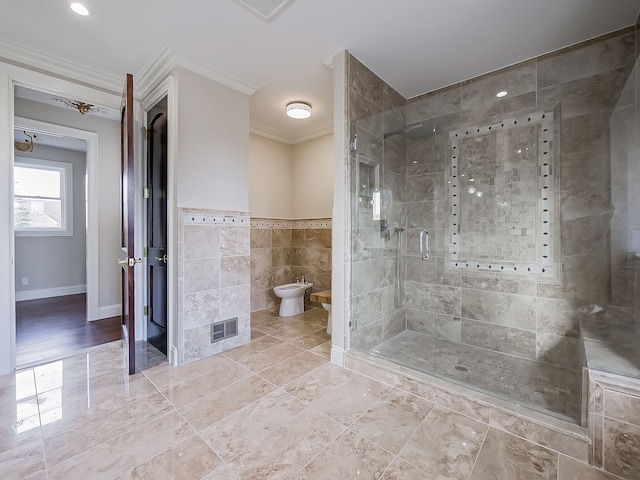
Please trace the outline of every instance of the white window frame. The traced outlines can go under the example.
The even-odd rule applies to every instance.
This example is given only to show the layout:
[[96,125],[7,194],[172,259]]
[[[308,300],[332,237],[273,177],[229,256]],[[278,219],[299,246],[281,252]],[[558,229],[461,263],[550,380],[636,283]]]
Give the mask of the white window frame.
[[16,236],[73,236],[73,166],[71,163],[58,161],[23,157],[15,157],[14,165],[30,168],[39,168],[45,170],[53,170],[61,172],[61,186],[60,190],[62,219],[61,220],[61,227],[21,227],[14,225],[14,231]]

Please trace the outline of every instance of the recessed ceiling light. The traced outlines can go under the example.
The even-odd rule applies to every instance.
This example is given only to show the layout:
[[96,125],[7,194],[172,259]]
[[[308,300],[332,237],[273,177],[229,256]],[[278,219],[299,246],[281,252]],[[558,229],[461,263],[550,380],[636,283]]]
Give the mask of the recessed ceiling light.
[[496,97],[500,98],[504,97],[509,93],[506,91],[501,91],[496,93]]
[[286,112],[289,117],[297,119],[303,119],[307,118],[311,116],[311,105],[307,103],[303,102],[289,102],[286,107]]
[[82,16],[86,16],[90,14],[88,10],[83,4],[79,3],[71,3],[70,7],[75,13]]

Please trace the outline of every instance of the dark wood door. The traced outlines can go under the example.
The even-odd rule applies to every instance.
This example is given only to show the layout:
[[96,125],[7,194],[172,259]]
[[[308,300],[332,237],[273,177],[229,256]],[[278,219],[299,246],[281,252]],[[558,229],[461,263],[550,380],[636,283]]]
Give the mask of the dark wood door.
[[135,259],[134,240],[135,189],[134,160],[134,125],[133,102],[133,78],[132,74],[127,74],[121,112],[121,232],[122,258],[117,262],[121,265],[122,285],[122,341],[127,360],[129,374],[133,374],[135,370],[135,295],[134,266],[142,260]]
[[149,112],[147,160],[148,183],[147,214],[148,236],[148,304],[147,329],[147,341],[166,355],[167,351],[167,199],[167,103],[165,97]]

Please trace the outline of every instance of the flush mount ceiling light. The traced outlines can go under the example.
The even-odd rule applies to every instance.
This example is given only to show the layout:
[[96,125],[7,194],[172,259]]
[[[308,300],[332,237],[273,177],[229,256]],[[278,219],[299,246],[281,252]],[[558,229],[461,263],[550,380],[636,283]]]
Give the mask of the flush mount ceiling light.
[[286,107],[286,112],[289,117],[297,119],[302,119],[307,118],[311,116],[311,105],[305,102],[296,101],[288,103]]
[[88,10],[83,4],[79,3],[71,3],[70,7],[75,13],[82,16],[86,16],[90,14]]
[[507,96],[508,92],[506,91],[500,91],[496,93],[496,97],[501,98]]

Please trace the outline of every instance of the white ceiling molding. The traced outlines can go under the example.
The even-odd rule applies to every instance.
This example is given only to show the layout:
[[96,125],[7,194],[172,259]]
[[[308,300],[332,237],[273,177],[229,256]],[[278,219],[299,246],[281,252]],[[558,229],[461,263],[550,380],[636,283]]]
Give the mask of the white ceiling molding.
[[263,124],[252,121],[250,123],[250,132],[288,145],[293,145],[307,141],[322,136],[333,133],[334,129],[332,121],[323,123],[312,129],[307,130],[300,134],[292,136],[282,131],[271,128]]
[[157,50],[145,63],[136,76],[136,90],[142,98],[164,79],[169,72],[176,67],[181,67],[240,92],[250,96],[264,86],[262,84],[242,77],[231,72],[217,68],[199,59],[191,53],[173,46],[167,41],[163,41]]
[[109,93],[121,94],[123,86],[123,77],[112,72],[81,64],[67,58],[59,57],[43,51],[13,43],[0,37],[0,60],[11,64],[45,72],[72,82],[82,84],[103,90]]
[[245,7],[264,20],[269,22],[285,8],[292,0],[237,0]]

